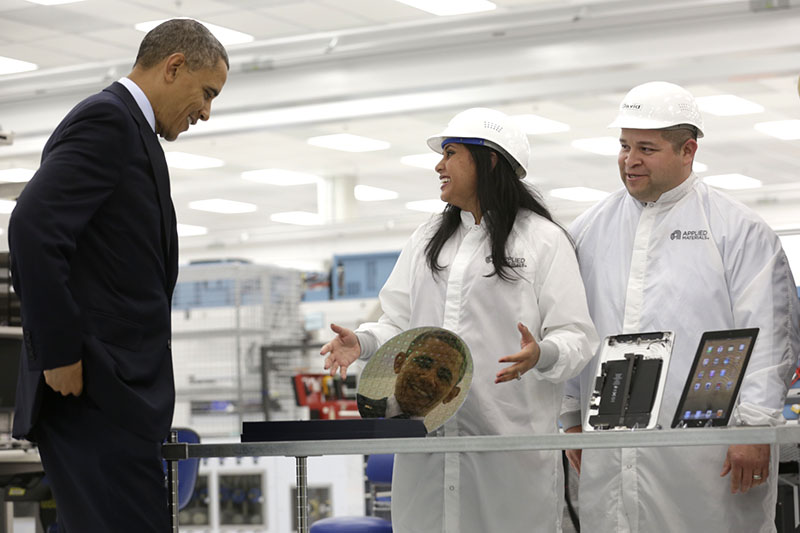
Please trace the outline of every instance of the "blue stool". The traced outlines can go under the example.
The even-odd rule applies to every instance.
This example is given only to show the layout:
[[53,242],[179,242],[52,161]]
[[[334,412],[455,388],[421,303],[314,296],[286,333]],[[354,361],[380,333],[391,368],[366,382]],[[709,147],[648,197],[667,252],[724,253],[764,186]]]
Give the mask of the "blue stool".
[[313,523],[310,528],[310,533],[392,533],[392,529],[391,522],[377,517],[366,516],[364,517],[335,517],[322,519]]

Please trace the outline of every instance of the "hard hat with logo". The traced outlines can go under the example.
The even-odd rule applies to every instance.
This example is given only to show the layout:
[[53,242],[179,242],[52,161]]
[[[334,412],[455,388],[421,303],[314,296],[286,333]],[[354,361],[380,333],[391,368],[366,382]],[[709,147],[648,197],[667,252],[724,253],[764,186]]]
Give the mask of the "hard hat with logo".
[[659,81],[654,81],[639,85],[630,90],[624,98],[620,105],[617,117],[608,127],[615,127],[633,129],[663,129],[683,124],[688,124],[697,128],[699,137],[703,137],[703,120],[694,97],[685,89],[675,84]]
[[484,145],[493,149],[505,157],[520,179],[525,178],[530,151],[530,146],[527,136],[515,120],[503,113],[492,109],[484,108],[470,108],[455,115],[442,132],[427,139],[427,143],[431,149],[442,154],[444,145],[451,143]]

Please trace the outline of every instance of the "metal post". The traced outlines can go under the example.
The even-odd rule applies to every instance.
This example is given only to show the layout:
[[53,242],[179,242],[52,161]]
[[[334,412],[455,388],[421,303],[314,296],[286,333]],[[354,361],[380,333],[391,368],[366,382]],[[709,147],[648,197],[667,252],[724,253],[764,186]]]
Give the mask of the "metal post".
[[298,526],[297,533],[309,533],[308,516],[307,485],[307,456],[298,456],[296,459],[296,473],[297,495],[297,522]]
[[[171,533],[178,533],[179,529],[178,518],[178,460],[167,459],[167,466],[168,503],[171,525]],[[177,431],[173,430],[170,432],[169,443],[178,443],[178,436]]]

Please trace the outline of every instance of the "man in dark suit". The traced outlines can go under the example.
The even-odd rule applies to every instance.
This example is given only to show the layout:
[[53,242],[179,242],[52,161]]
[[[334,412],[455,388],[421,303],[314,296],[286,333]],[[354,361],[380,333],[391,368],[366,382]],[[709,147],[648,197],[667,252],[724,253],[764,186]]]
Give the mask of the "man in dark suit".
[[128,532],[164,532],[170,528],[159,448],[170,428],[174,405],[170,312],[171,298],[177,275],[178,241],[167,166],[157,135],[171,141],[199,120],[209,120],[211,102],[226,82],[229,65],[225,48],[196,20],[167,20],[144,37],[131,74],[78,104],[61,122],[44,147],[40,168],[22,192],[9,222],[9,239],[13,285],[22,303],[23,341],[13,436],[36,441],[57,502],[59,533]]

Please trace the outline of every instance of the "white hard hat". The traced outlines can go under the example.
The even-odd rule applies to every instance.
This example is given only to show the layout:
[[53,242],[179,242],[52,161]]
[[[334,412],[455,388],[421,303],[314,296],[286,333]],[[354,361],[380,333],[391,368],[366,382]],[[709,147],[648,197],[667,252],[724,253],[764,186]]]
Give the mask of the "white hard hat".
[[530,145],[527,136],[518,124],[509,116],[496,110],[485,108],[470,108],[455,115],[442,132],[427,139],[428,146],[436,152],[442,153],[444,145],[450,143],[485,145],[497,151],[507,159],[517,176],[521,179],[527,175],[527,166],[530,153]]
[[682,87],[668,82],[656,81],[639,85],[630,90],[624,98],[620,105],[617,117],[608,127],[614,127],[634,129],[663,129],[683,124],[688,124],[696,127],[698,131],[698,137],[703,137],[703,120],[696,102],[692,95]]

